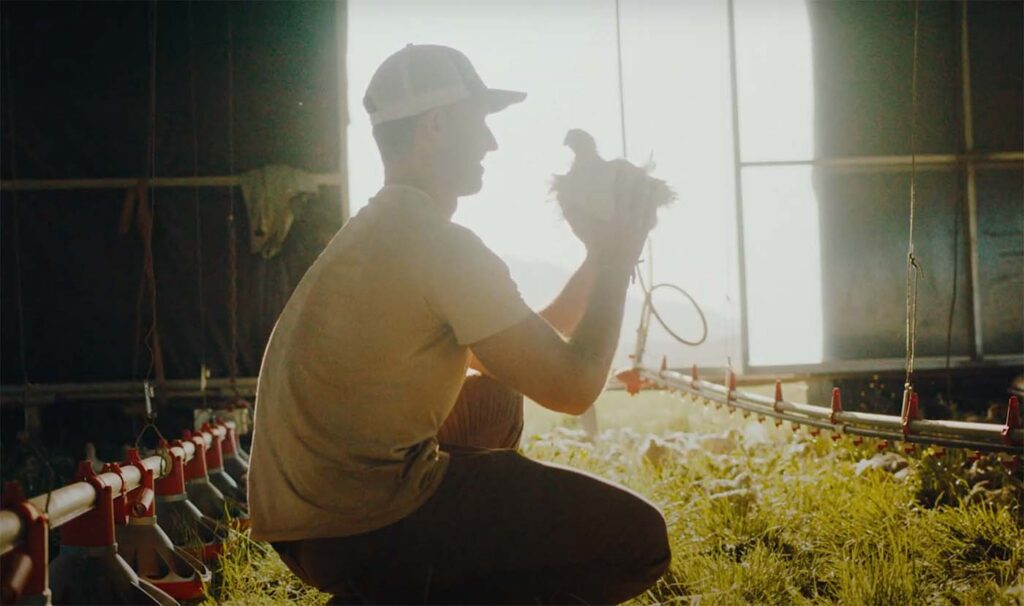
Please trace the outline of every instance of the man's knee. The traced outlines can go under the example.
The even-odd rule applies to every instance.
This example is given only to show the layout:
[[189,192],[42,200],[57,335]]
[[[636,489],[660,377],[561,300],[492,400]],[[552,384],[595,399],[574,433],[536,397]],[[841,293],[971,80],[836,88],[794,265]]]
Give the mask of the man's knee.
[[474,375],[467,378],[450,415],[439,431],[438,439],[444,445],[490,448],[516,448],[523,428],[523,395],[490,378],[482,375]]
[[634,553],[636,557],[634,564],[641,581],[653,585],[669,568],[671,561],[671,551],[666,522],[659,510],[646,500],[638,499],[640,503],[636,507],[631,528],[631,535],[634,541]]

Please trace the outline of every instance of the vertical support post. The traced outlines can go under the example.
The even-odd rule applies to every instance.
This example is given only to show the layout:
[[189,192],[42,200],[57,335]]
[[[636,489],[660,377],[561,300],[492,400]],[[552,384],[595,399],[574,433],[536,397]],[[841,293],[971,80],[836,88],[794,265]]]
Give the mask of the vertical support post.
[[735,0],[728,0],[727,4],[729,49],[730,87],[734,172],[734,189],[738,282],[739,313],[740,321],[739,327],[741,351],[739,373],[746,373],[749,363],[749,355],[745,260],[742,175],[738,104],[738,86],[736,53]]
[[961,72],[961,97],[962,101],[964,153],[966,157],[962,168],[965,172],[965,198],[966,202],[964,227],[968,253],[967,274],[967,298],[970,304],[971,316],[969,327],[970,354],[973,361],[980,361],[984,356],[981,301],[979,283],[978,228],[977,208],[976,167],[971,155],[974,149],[968,18],[968,1],[961,0],[960,38]]
[[335,25],[338,99],[341,115],[339,115],[339,160],[341,219],[343,225],[351,217],[348,164],[348,129],[350,121],[350,110],[348,106],[347,45],[348,21],[347,0],[337,0],[335,4]]

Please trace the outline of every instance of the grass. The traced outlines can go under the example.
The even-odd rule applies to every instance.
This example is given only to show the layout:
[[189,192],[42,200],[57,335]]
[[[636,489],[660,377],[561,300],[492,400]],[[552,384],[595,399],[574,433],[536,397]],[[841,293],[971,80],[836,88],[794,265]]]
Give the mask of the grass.
[[[598,402],[602,431],[596,441],[589,441],[570,419],[530,408],[523,450],[530,456],[594,472],[644,494],[662,509],[669,527],[673,551],[672,569],[655,587],[635,599],[633,604],[1024,604],[1024,528],[1021,479],[997,461],[968,462],[963,452],[950,451],[941,459],[926,453],[877,452],[873,443],[854,445],[848,438],[838,441],[740,417],[661,393],[647,393],[634,398],[612,391]],[[209,601],[230,604],[324,603],[328,597],[301,586],[269,548],[239,535],[227,546],[221,581]]]

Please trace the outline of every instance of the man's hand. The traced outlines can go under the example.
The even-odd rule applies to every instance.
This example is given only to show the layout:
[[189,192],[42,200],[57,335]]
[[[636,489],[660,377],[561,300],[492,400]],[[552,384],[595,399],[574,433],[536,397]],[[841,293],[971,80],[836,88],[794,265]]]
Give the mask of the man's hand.
[[642,169],[623,161],[612,163],[616,171],[615,192],[615,210],[613,216],[607,220],[600,218],[582,206],[565,206],[563,212],[574,234],[583,242],[589,255],[602,264],[633,266],[638,259],[647,235],[656,223],[656,206],[650,199],[650,182]]

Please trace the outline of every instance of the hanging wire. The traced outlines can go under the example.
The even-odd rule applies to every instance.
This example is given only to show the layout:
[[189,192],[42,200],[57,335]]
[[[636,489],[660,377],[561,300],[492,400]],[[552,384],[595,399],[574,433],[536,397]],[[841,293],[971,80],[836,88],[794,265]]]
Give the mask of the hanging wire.
[[[634,363],[639,364],[646,345],[647,334],[649,330],[649,319],[652,315],[669,335],[678,342],[685,345],[696,346],[705,342],[708,330],[705,314],[694,298],[678,285],[669,283],[653,283],[653,242],[649,237],[646,244],[647,263],[650,272],[652,285],[648,288],[640,271],[634,269],[633,276],[638,279],[645,298],[641,313],[641,320],[637,338],[637,349],[634,355]],[[654,306],[653,293],[662,288],[673,290],[685,296],[693,305],[702,323],[702,336],[696,341],[687,340],[671,329]],[[621,32],[621,13],[620,0],[615,0],[616,48],[622,157],[628,158],[624,86],[623,55]]]
[[157,49],[158,5],[151,1],[150,6],[149,39],[149,69],[148,134],[147,165],[148,181],[145,200],[140,201],[139,212],[145,213],[143,240],[144,252],[143,258],[145,278],[148,282],[150,291],[150,323],[144,342],[149,352],[149,364],[145,375],[146,379],[152,378],[158,355],[159,341],[157,322],[157,300],[155,270],[152,249],[152,236],[155,213],[155,204],[156,192],[153,182],[156,176],[156,148],[157,92],[156,88],[157,78]]
[[622,156],[626,160],[628,157],[627,146],[624,92],[623,58],[621,36],[621,23],[620,0],[615,0],[616,43],[619,102]]
[[911,164],[909,223],[909,236],[906,269],[906,320],[905,391],[909,392],[912,388],[916,344],[917,302],[919,277],[923,271],[914,251],[914,228],[916,197],[916,174],[917,170],[916,155],[917,95],[919,23],[919,0],[915,0],[914,7],[913,46],[911,96],[911,131],[910,136]]
[[[230,355],[229,363],[230,385],[236,397],[240,396],[237,384],[238,367],[238,290],[237,245],[237,230],[235,214],[235,187],[229,187],[228,238],[229,287]],[[229,174],[234,175],[234,93],[233,50],[233,30],[231,16],[231,7],[227,4],[228,73],[227,92],[228,114],[228,152]]]
[[[201,375],[201,385],[205,385],[207,368],[206,347],[206,328],[202,238],[203,238],[199,190],[198,186],[193,186],[193,201],[195,209],[197,288],[199,318]],[[189,0],[187,13],[189,38],[190,101],[190,107],[192,126],[192,159],[193,177],[198,179],[199,165],[198,122],[197,109],[196,76],[194,28],[193,13],[193,2]],[[204,409],[207,403],[207,395],[206,390],[202,388],[201,395]]]
[[[146,432],[152,428],[162,443],[163,437],[155,423],[157,414],[153,407],[153,390],[150,382],[155,368],[158,381],[163,379],[157,312],[157,292],[152,241],[155,213],[155,189],[152,183],[156,176],[157,100],[157,62],[158,6],[155,1],[150,3],[149,36],[149,79],[147,168],[148,180],[146,189],[140,187],[137,191],[137,218],[140,228],[143,247],[143,277],[149,289],[150,324],[144,342],[149,352],[149,363],[143,384],[145,407],[145,423],[136,438],[135,445],[138,449]],[[141,292],[138,311],[141,318]],[[162,465],[160,476],[164,472]]]

